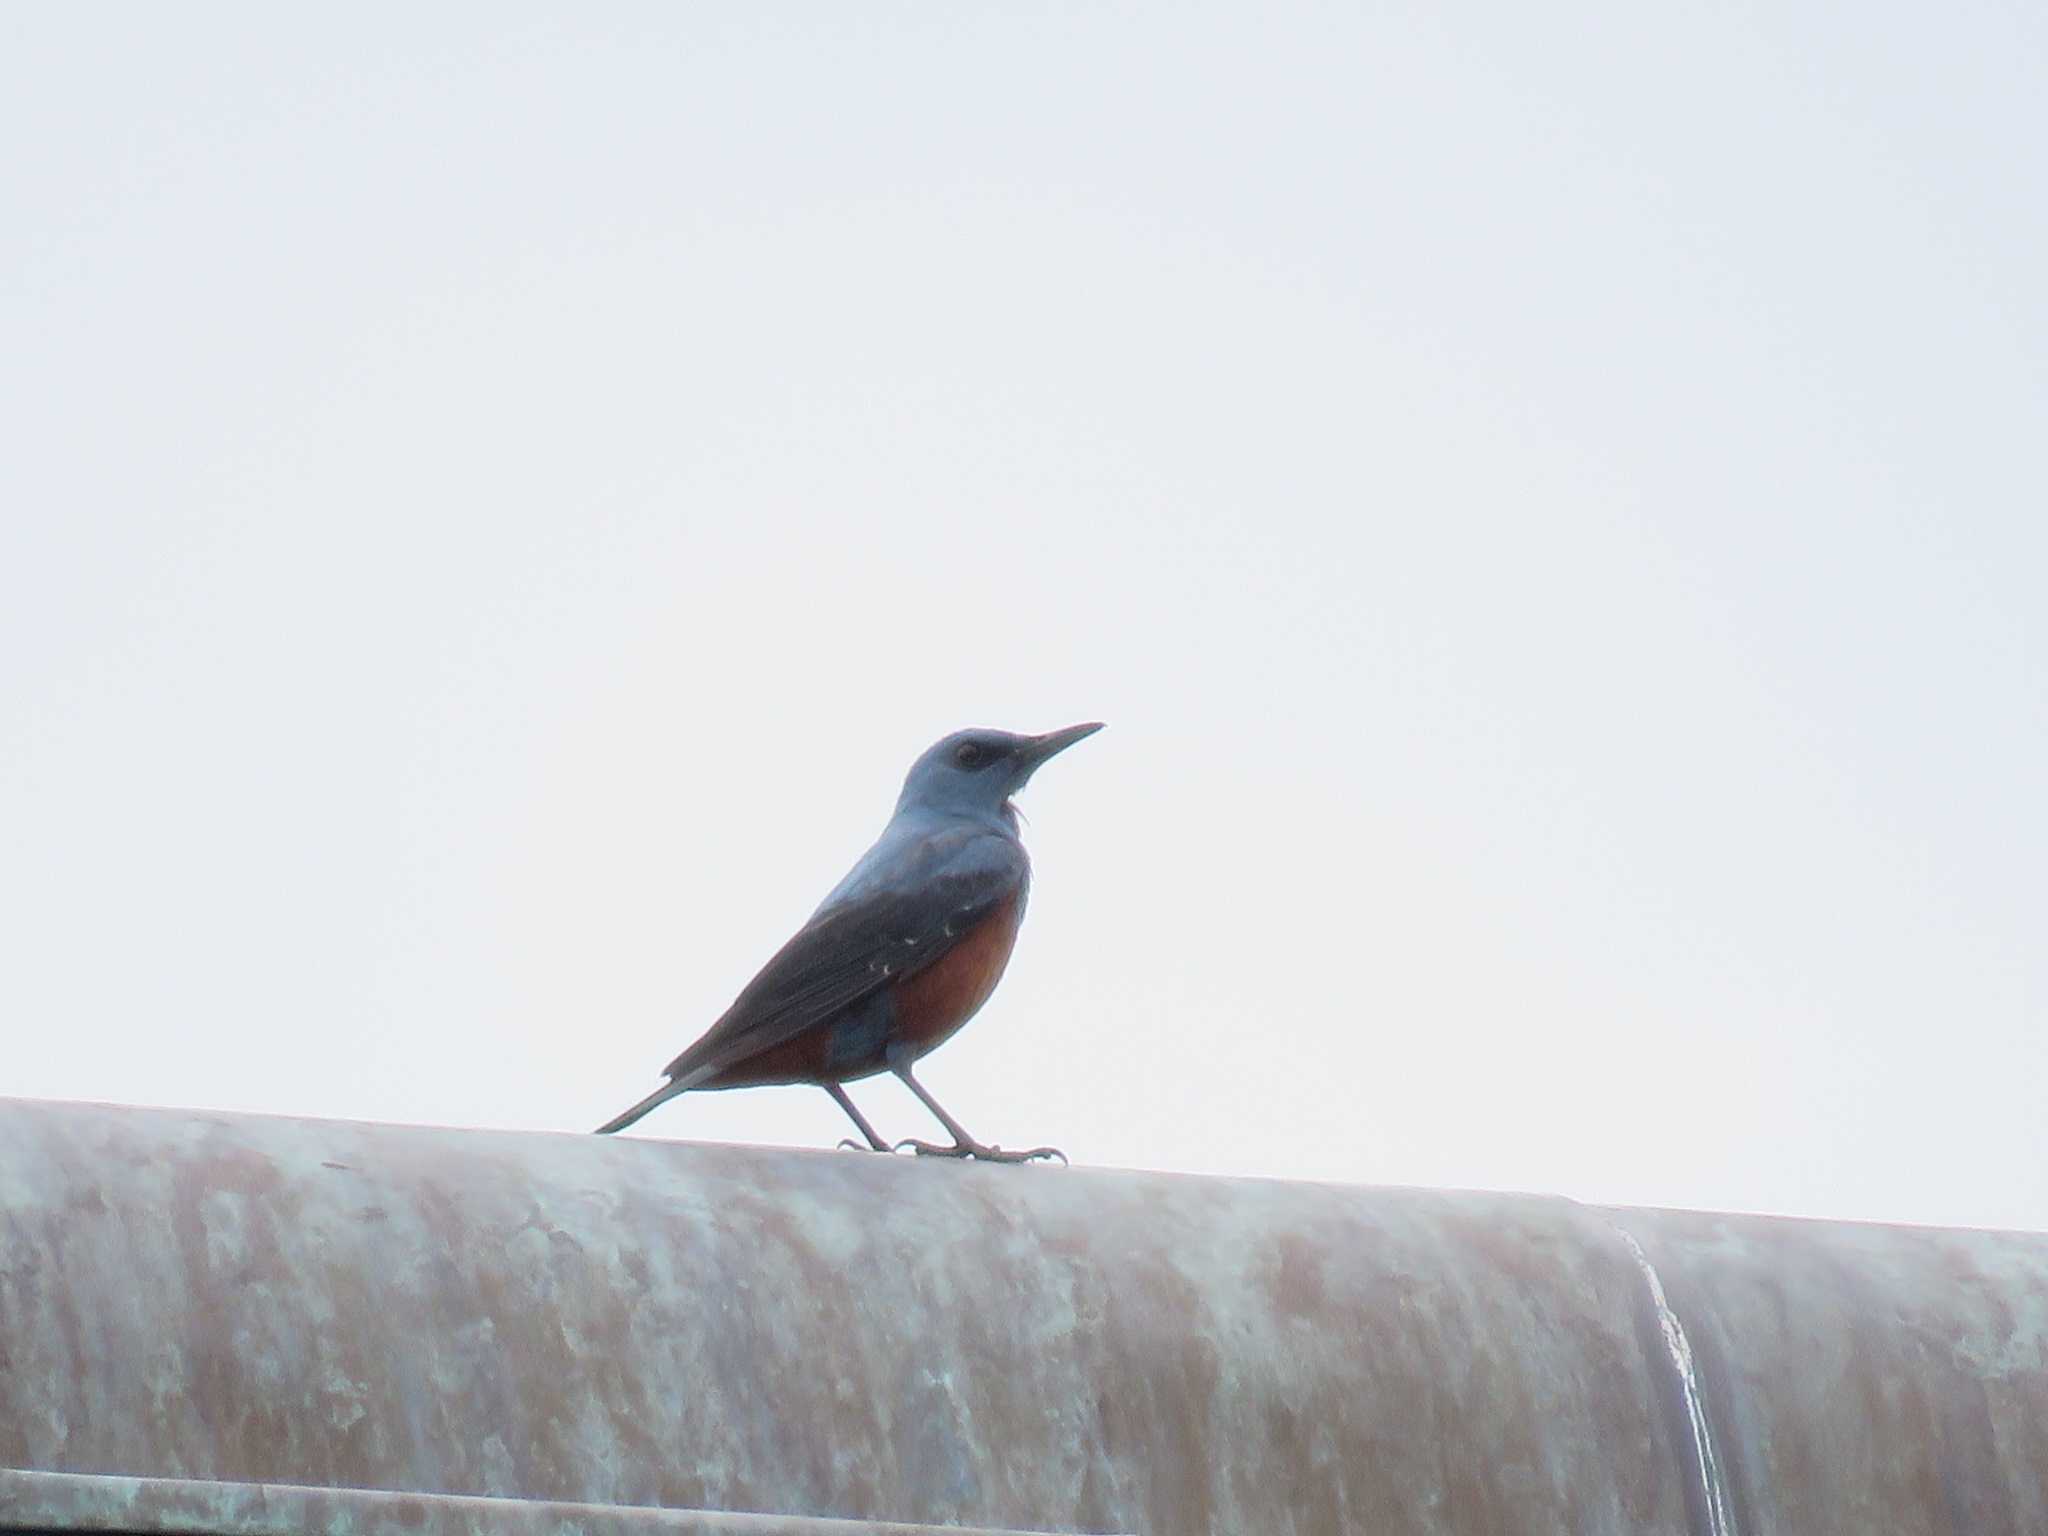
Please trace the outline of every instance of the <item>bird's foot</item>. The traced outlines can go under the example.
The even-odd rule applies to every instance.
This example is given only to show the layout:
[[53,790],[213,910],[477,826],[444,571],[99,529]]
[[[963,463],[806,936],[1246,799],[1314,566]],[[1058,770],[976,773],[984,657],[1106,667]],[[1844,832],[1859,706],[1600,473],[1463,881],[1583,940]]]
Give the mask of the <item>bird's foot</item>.
[[971,1156],[971,1149],[963,1144],[942,1145],[913,1139],[906,1139],[894,1144],[891,1151],[899,1153],[907,1148],[911,1149],[919,1156],[962,1158]]
[[895,1143],[893,1150],[899,1152],[908,1147],[919,1156],[941,1157],[1003,1163],[1019,1163],[1041,1159],[1057,1159],[1065,1166],[1069,1160],[1061,1150],[1049,1146],[1026,1150],[1004,1150],[997,1146],[965,1141],[948,1144],[938,1144],[911,1139]]

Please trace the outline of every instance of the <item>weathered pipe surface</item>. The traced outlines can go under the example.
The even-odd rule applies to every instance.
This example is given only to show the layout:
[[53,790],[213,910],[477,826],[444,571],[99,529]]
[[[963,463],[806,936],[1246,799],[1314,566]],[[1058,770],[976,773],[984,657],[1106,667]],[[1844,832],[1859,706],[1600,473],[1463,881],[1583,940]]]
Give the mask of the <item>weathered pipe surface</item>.
[[0,1469],[0,1532],[146,1532],[153,1536],[293,1536],[315,1531],[350,1536],[366,1532],[403,1531],[409,1536],[739,1536],[1035,1536],[1039,1533],[819,1518],[343,1489],[321,1489],[270,1484],[143,1479]]
[[[791,1516],[765,1525],[614,1511],[622,1529],[810,1529],[797,1516],[1045,1531],[1475,1533],[2048,1532],[2048,1238],[1587,1209],[1559,1200],[912,1161],[887,1157],[0,1101],[0,1467],[0,1526],[120,1529],[153,1505],[263,1500],[191,1484],[289,1483],[326,1528],[374,1528],[384,1517],[324,1488]],[[476,1529],[453,1498],[416,1529]],[[548,1514],[534,1530],[600,1522]]]

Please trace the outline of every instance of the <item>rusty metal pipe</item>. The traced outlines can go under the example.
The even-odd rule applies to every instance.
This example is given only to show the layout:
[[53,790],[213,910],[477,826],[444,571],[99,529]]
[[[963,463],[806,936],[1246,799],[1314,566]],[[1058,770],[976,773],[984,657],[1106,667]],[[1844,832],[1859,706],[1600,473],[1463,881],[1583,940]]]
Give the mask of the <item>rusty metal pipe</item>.
[[1583,1207],[1557,1199],[944,1163],[875,1156],[0,1101],[0,1468],[0,1528],[139,1529],[198,1485],[297,1484],[319,1524],[376,1523],[349,1491],[429,1497],[433,1530],[469,1530],[465,1499],[605,1507],[626,1522],[756,1511],[795,1533],[820,1518],[1029,1531],[1487,1533],[2048,1531],[2048,1238]]

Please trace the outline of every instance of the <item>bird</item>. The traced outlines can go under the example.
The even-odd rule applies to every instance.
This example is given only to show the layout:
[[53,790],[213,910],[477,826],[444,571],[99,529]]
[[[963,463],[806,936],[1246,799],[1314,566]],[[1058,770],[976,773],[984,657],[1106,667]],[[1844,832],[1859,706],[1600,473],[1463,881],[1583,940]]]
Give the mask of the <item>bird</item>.
[[[913,1065],[956,1033],[987,1001],[1004,973],[1024,916],[1031,874],[1013,798],[1045,762],[1103,727],[1089,721],[1035,736],[975,727],[955,732],[934,743],[911,765],[892,816],[875,843],[701,1037],[667,1065],[664,1085],[600,1127],[596,1134],[616,1133],[683,1092],[797,1083],[821,1086],[849,1116],[871,1150],[1011,1163],[1066,1156],[1055,1147],[1008,1151],[973,1138],[913,1076]],[[847,1093],[844,1085],[887,1071],[898,1077],[952,1135],[952,1144],[883,1140]]]

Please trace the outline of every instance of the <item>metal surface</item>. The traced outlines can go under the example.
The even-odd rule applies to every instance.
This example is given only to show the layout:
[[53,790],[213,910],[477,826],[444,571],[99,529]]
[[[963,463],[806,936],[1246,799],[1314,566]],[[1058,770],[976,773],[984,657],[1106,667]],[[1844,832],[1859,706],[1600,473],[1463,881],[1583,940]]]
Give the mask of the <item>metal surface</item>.
[[2048,1237],[1641,1211],[1610,1214],[1640,1245],[1688,1336],[1725,1485],[1729,1529],[1753,1532],[2048,1533]]
[[[466,1530],[460,1497],[1058,1531],[1375,1533],[2048,1532],[2048,1239],[1586,1209],[1559,1200],[944,1163],[885,1157],[0,1101],[0,1466],[85,1476],[67,1515],[0,1483],[0,1526],[94,1530],[91,1488],[141,1478],[446,1495],[431,1530]],[[306,1520],[338,1530],[394,1523],[336,1496]],[[604,1524],[563,1514],[548,1529]]]

